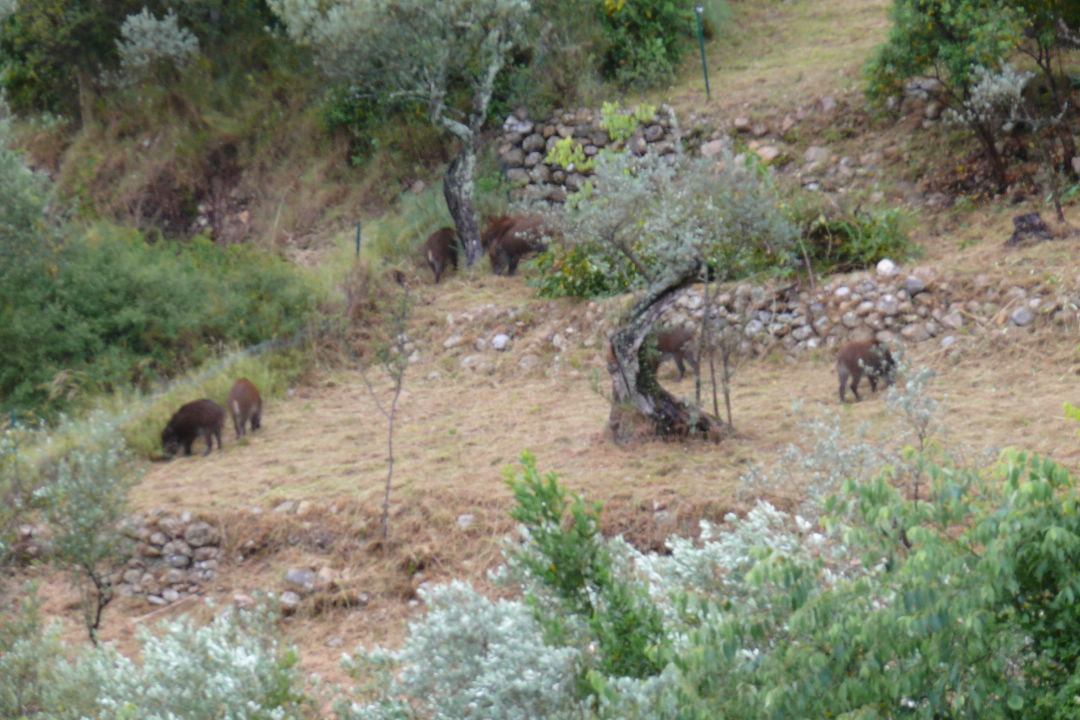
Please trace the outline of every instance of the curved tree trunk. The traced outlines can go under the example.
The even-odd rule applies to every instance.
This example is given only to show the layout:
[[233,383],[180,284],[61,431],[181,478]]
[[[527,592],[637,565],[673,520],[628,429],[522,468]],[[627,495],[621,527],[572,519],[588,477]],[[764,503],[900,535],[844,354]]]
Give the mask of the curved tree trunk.
[[609,340],[608,370],[612,380],[612,405],[609,423],[617,444],[623,444],[642,433],[664,437],[680,437],[694,434],[718,441],[726,432],[726,427],[717,417],[680,400],[660,386],[656,377],[657,363],[647,361],[643,345],[661,314],[676,296],[677,292],[696,278],[697,261],[671,269],[649,287],[645,295],[632,306],[621,326],[612,333]]

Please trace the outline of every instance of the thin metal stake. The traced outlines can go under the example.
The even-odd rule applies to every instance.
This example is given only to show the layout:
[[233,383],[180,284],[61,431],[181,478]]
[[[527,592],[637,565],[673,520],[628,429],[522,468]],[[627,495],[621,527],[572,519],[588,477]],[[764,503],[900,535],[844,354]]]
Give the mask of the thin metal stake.
[[702,20],[704,9],[703,5],[698,5],[694,8],[696,16],[697,34],[699,42],[707,100],[711,100],[711,95],[707,69]]

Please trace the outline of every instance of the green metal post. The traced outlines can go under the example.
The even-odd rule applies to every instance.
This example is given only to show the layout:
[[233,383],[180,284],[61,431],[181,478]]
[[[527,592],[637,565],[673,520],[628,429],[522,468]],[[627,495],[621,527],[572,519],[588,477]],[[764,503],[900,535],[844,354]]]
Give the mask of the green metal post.
[[705,51],[702,20],[704,8],[701,4],[694,7],[696,17],[697,35],[699,43],[707,100],[711,100],[711,95],[709,83]]
[[361,245],[361,222],[358,220],[356,224],[355,247],[356,247],[355,254],[358,259],[360,255]]

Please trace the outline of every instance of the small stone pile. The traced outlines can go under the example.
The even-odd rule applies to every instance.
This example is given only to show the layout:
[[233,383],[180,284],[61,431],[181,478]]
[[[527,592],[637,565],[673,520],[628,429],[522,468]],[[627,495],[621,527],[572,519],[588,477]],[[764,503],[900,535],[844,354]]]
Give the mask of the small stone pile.
[[200,594],[204,585],[216,577],[218,565],[224,554],[221,544],[221,534],[215,527],[206,522],[194,519],[189,511],[172,516],[161,508],[146,514],[133,517],[128,533],[137,541],[136,551],[121,571],[117,589],[121,595],[143,597],[152,605],[168,605],[189,596]]
[[578,191],[583,187],[589,171],[547,163],[543,160],[560,139],[571,137],[580,143],[586,159],[594,157],[606,146],[614,150],[626,149],[640,156],[651,151],[663,155],[675,154],[680,138],[680,133],[673,107],[661,104],[652,120],[639,126],[636,132],[626,141],[613,141],[607,131],[600,127],[601,116],[598,110],[585,108],[572,111],[556,110],[547,121],[534,122],[521,110],[508,117],[498,141],[498,154],[512,188],[511,199],[525,201],[544,200],[557,203],[564,202],[568,194]]

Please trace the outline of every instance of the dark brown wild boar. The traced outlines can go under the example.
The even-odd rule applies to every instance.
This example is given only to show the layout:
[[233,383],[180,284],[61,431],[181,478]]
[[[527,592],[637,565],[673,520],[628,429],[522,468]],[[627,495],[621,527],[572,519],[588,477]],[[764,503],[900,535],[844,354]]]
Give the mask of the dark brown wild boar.
[[510,225],[512,225],[516,217],[503,215],[495,218],[489,221],[486,228],[481,235],[481,243],[482,247],[485,252],[489,249],[494,239],[500,237]]
[[519,261],[526,254],[543,252],[546,248],[545,236],[551,237],[552,232],[545,222],[544,218],[539,216],[511,216],[498,219],[489,226],[482,236],[482,243],[487,242],[487,251],[492,270],[496,274],[514,275]]
[[656,334],[656,355],[655,360],[657,369],[666,359],[673,359],[676,363],[679,381],[683,379],[685,372],[684,362],[690,365],[696,373],[699,369],[691,344],[694,332],[683,327],[679,327],[662,330]]
[[162,432],[161,438],[164,453],[171,458],[183,446],[185,455],[190,455],[192,446],[197,437],[202,437],[208,446],[204,455],[209,455],[213,447],[213,439],[216,435],[219,451],[222,447],[221,433],[224,422],[225,410],[220,405],[212,400],[203,398],[183,405],[172,417]]
[[434,274],[436,285],[440,280],[442,274],[452,265],[456,271],[458,264],[458,248],[456,232],[452,227],[443,227],[431,234],[425,242],[425,257]]
[[864,373],[869,380],[872,392],[876,392],[877,379],[881,378],[887,385],[892,383],[895,373],[895,362],[886,345],[876,340],[850,342],[842,348],[838,355],[836,369],[839,379],[839,400],[844,403],[846,386],[850,377],[850,387],[857,401],[861,400],[857,388]]
[[261,420],[261,397],[255,385],[246,378],[241,378],[236,381],[229,392],[227,401],[228,411],[233,422],[237,438],[244,436],[249,420],[252,432],[259,429]]

